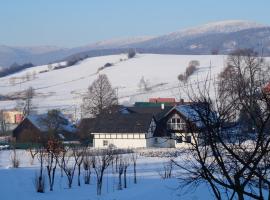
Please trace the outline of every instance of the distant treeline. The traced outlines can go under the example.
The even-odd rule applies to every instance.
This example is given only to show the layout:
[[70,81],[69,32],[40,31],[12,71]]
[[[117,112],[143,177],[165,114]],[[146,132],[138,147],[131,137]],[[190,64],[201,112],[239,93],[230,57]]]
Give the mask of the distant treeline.
[[19,65],[20,64],[15,63],[13,64],[9,67],[7,68],[3,68],[0,72],[0,77],[2,77],[15,73],[20,71],[34,66],[32,63],[27,63]]

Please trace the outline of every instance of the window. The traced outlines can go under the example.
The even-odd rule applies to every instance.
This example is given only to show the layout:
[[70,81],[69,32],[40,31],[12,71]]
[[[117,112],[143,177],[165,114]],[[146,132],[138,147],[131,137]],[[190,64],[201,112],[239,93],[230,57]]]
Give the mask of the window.
[[182,136],[178,136],[176,139],[177,144],[178,143],[182,143],[183,141]]
[[191,143],[191,136],[186,136],[185,138],[187,143]]
[[167,124],[167,128],[170,130],[184,130],[185,128],[185,124],[184,120],[181,119],[180,116],[179,116],[176,114],[174,114],[171,119],[168,120]]
[[103,140],[103,146],[108,146],[108,140]]
[[154,142],[157,143],[158,143],[158,138],[154,138]]

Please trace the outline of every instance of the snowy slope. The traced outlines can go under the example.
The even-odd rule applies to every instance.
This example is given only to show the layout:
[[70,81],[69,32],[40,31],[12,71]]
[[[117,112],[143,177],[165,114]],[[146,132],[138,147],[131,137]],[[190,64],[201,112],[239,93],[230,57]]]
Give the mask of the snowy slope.
[[[46,65],[30,68],[7,77],[0,78],[1,95],[12,95],[26,89],[31,86],[36,90],[37,95],[33,101],[40,110],[44,110],[52,108],[66,108],[74,111],[75,107],[78,108],[81,103],[82,95],[84,95],[88,87],[97,77],[99,73],[107,74],[114,88],[117,88],[119,97],[121,103],[133,103],[136,101],[147,101],[149,97],[166,97],[185,98],[184,87],[179,90],[179,83],[177,76],[181,73],[183,73],[191,60],[199,60],[200,66],[194,75],[191,76],[191,82],[204,80],[210,71],[210,62],[211,64],[211,72],[212,76],[217,75],[223,68],[226,57],[221,55],[217,56],[211,55],[205,56],[199,55],[168,55],[146,54],[138,54],[134,59],[127,59],[125,54],[90,58],[74,66],[62,69],[54,70],[44,73],[39,72],[49,69]],[[0,101],[0,108],[11,108],[15,106],[16,101]],[[147,82],[149,90],[145,91],[139,88],[139,83],[142,78]],[[36,72],[36,77],[28,81],[20,79],[27,74],[32,74]],[[113,63],[113,66],[98,72],[98,69],[108,62]],[[10,80],[15,79],[15,84]],[[54,63],[53,67],[59,65]]]

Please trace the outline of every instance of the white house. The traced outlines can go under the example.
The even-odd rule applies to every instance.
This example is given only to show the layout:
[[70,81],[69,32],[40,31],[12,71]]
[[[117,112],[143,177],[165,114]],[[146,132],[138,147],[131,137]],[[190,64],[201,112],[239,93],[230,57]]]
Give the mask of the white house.
[[198,115],[194,109],[193,105],[178,105],[178,106],[163,108],[164,109],[142,108],[138,109],[133,107],[131,108],[126,108],[124,112],[122,111],[118,113],[103,115],[97,118],[91,119],[87,119],[88,128],[87,132],[93,135],[93,147],[100,148],[111,146],[119,148],[133,148],[148,147],[185,148],[194,140],[190,132],[191,127],[193,131],[202,126],[202,124],[198,118]]
[[112,146],[119,148],[132,148],[147,147],[147,136],[150,129],[150,125],[153,118],[151,114],[138,114],[132,113],[134,114],[111,114],[97,118],[93,119],[88,119],[88,123],[90,124],[90,132],[93,136],[93,146],[98,148]]

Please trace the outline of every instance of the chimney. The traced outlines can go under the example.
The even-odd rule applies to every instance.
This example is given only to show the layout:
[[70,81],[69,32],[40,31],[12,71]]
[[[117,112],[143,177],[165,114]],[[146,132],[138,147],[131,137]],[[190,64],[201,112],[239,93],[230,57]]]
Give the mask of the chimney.
[[161,109],[164,110],[165,106],[163,102],[161,105]]

